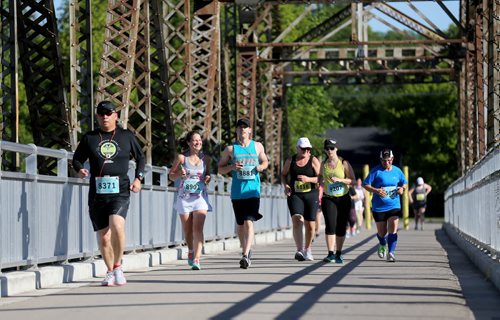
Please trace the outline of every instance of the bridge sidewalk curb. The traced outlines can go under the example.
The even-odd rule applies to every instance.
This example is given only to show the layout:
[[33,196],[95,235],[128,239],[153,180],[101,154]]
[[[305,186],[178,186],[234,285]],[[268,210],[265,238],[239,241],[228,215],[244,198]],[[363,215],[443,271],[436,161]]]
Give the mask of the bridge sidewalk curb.
[[[52,288],[67,283],[90,280],[90,279],[104,276],[107,269],[102,259],[89,261],[69,263],[52,266],[45,266],[35,269],[31,269],[23,271],[16,271],[0,273],[0,297],[13,296],[34,291],[38,289]],[[163,249],[148,252],[134,253],[126,254],[123,258],[123,268],[125,272],[139,270],[143,270],[152,267],[158,266],[179,260],[187,259],[187,248],[183,247]],[[205,242],[203,250],[203,254],[213,254],[240,250],[239,240],[234,238],[209,242]],[[261,245],[292,238],[292,233],[291,229],[260,233],[255,235],[255,244]]]
[[469,258],[486,277],[486,278],[490,280],[499,291],[500,289],[500,263],[496,261],[486,254],[480,250],[475,246],[460,235],[452,225],[445,223],[444,222],[443,227],[447,234],[452,240]]

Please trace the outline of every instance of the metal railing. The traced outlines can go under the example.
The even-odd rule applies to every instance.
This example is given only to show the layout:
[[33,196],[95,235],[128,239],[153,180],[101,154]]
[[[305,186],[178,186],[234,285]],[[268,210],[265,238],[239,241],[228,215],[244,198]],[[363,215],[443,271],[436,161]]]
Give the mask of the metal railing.
[[482,250],[487,252],[494,259],[498,259],[500,250],[500,144],[498,144],[487,154],[465,175],[449,186],[445,193],[445,222],[452,226],[466,239]]
[[[22,159],[24,172],[0,171],[0,270],[15,267],[29,266],[58,261],[92,257],[98,253],[97,241],[88,216],[88,181],[68,176],[68,164],[74,154],[65,150],[57,150],[28,145],[23,145],[0,140],[0,164],[6,152],[14,152]],[[174,207],[176,188],[168,182],[168,168],[147,165],[143,187],[140,193],[132,195],[126,223],[126,250],[151,249],[177,245],[182,242],[182,227]],[[229,192],[232,179],[213,174],[208,186],[209,196],[213,209],[207,216],[204,231],[205,241],[211,241],[235,237],[235,222]],[[282,186],[263,183],[261,195],[261,212],[265,217],[255,224],[255,233],[287,228],[292,224]],[[38,174],[38,156],[51,157],[58,160],[56,175],[52,176]],[[129,176],[133,179],[135,163],[130,161]]]

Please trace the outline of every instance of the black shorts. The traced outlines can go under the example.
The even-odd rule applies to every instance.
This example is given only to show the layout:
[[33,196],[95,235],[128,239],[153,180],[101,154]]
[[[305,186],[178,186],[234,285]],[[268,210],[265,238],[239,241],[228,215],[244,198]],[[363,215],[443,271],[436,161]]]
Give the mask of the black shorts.
[[243,225],[245,220],[256,221],[260,220],[263,216],[259,213],[260,205],[260,198],[250,198],[246,199],[232,199],[232,204],[237,225]]
[[306,193],[294,193],[287,198],[287,202],[288,206],[291,216],[298,214],[303,216],[306,221],[315,221],[317,212],[319,205],[319,193],[317,189],[316,189]]
[[395,217],[402,218],[401,209],[393,209],[388,211],[382,212],[373,212],[373,217],[376,223],[377,222],[383,222],[387,221],[390,217]]
[[412,205],[413,209],[416,209],[417,210],[421,208],[426,208],[426,203],[413,203]]
[[130,201],[130,197],[104,197],[94,197],[89,205],[89,211],[94,231],[101,230],[109,226],[109,216],[114,214],[122,216],[125,219],[127,216]]

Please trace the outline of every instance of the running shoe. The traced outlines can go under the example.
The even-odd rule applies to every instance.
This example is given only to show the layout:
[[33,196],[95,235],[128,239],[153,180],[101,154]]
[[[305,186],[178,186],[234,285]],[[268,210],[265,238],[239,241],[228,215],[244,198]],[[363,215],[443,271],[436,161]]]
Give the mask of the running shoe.
[[306,250],[308,251],[305,251],[305,255],[304,256],[305,260],[309,261],[313,261],[314,259],[312,255],[312,252],[310,250]]
[[335,255],[334,260],[335,258],[335,263],[338,264],[342,264],[344,263],[344,259],[342,255]]
[[246,269],[251,265],[251,261],[247,256],[243,255],[240,261],[240,268],[245,269]]
[[394,262],[396,261],[394,253],[390,252],[387,255],[387,262]]
[[116,268],[113,271],[115,279],[115,284],[119,286],[125,285],[127,282],[126,278],[125,277],[121,266]]
[[101,283],[102,286],[115,286],[115,278],[114,271],[108,271],[104,279]]
[[378,248],[378,254],[379,258],[384,259],[386,256],[386,246],[384,245],[380,245],[379,243]]
[[331,263],[331,262],[335,261],[335,256],[334,254],[330,254],[326,256],[323,260],[323,262]]
[[194,259],[192,264],[192,268],[190,269],[195,270],[201,270],[201,267],[200,263],[198,259]]
[[194,253],[192,252],[188,252],[188,264],[189,266],[193,266],[194,258]]
[[295,256],[295,260],[300,261],[304,261],[305,259],[303,252],[299,250],[299,251],[296,252]]

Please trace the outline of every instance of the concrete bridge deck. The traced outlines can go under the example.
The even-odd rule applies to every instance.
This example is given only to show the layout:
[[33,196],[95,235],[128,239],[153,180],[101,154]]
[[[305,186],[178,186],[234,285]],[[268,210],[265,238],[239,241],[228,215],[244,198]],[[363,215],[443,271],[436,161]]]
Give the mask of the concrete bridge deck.
[[380,260],[376,254],[376,242],[373,229],[346,240],[344,265],[326,264],[321,261],[326,251],[323,237],[317,238],[313,246],[314,262],[298,262],[294,260],[294,245],[292,239],[254,248],[252,268],[245,270],[239,268],[237,251],[203,256],[201,271],[191,271],[184,260],[144,270],[126,273],[129,284],[122,287],[100,287],[98,278],[0,299],[0,319],[69,319],[73,320],[104,319],[310,319],[500,319],[500,293],[474,266],[461,250],[450,240],[439,224],[429,224],[424,231],[400,231],[396,264]]

